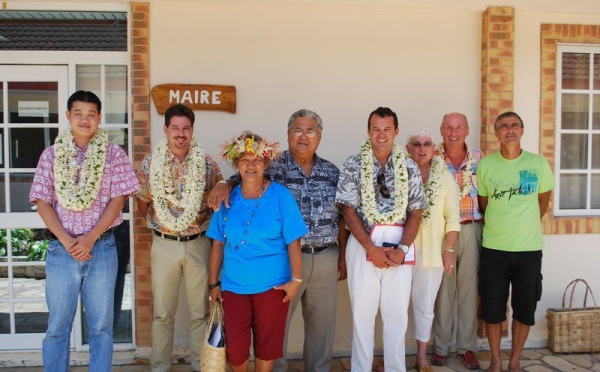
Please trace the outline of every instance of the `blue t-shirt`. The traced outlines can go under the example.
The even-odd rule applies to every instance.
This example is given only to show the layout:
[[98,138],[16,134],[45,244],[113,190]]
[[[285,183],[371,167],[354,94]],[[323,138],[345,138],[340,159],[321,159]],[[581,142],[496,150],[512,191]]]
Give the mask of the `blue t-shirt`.
[[222,270],[222,290],[242,294],[250,294],[261,293],[291,280],[291,271],[287,246],[308,232],[295,200],[288,189],[272,181],[260,199],[247,199],[242,196],[240,186],[235,186],[230,195],[230,210],[223,206],[213,214],[207,235],[211,238],[225,243]]

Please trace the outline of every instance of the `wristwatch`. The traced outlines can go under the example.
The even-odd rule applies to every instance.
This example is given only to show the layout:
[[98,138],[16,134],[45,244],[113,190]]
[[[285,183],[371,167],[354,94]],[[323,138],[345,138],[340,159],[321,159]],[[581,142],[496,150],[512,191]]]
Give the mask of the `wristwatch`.
[[409,246],[403,244],[399,244],[398,246],[399,250],[400,248],[404,254],[407,254],[409,251]]

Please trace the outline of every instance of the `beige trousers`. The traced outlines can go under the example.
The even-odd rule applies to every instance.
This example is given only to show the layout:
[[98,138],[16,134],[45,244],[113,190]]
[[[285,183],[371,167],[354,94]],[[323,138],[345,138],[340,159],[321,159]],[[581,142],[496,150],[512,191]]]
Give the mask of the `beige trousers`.
[[304,340],[303,357],[305,365],[305,371],[316,372],[328,372],[331,368],[331,359],[336,321],[337,289],[339,246],[336,244],[329,248],[313,255],[302,253],[302,277],[303,281],[296,295],[291,303],[286,324],[283,353],[283,357],[275,361],[273,372],[287,372],[286,360],[287,346],[290,324],[293,314],[299,303],[301,302],[305,336]]
[[[455,270],[451,276],[444,274],[435,305],[433,326],[434,350],[437,355],[448,355],[453,344],[453,331],[456,326],[456,351],[461,354],[467,351],[477,352],[477,311],[479,254],[482,242],[482,224],[479,222],[462,225],[458,237],[455,252]],[[455,318],[455,308],[457,312]]]
[[183,277],[190,316],[189,346],[192,370],[200,371],[200,352],[203,338],[209,314],[208,289],[208,279],[210,244],[209,239],[205,236],[189,242],[180,242],[164,239],[154,235],[151,253],[153,308],[152,339],[151,367],[153,371],[165,372],[170,370],[172,358],[174,335],[174,326],[181,280]]

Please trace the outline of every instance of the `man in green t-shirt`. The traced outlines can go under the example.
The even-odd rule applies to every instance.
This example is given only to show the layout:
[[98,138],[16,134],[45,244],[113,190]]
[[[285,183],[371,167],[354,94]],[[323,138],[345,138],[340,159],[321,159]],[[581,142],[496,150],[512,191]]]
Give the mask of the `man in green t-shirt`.
[[500,140],[501,150],[482,159],[477,166],[479,207],[484,215],[483,246],[480,256],[479,293],[481,298],[481,318],[484,320],[492,357],[488,371],[501,372],[500,341],[501,343],[502,322],[506,320],[506,309],[510,286],[512,285],[511,304],[513,313],[512,330],[512,348],[508,371],[520,371],[520,357],[531,326],[535,324],[535,309],[541,296],[542,286],[541,262],[543,245],[541,219],[547,210],[552,190],[555,186],[554,176],[545,157],[522,150],[520,141],[524,131],[523,120],[515,112],[507,112],[498,116],[494,126],[496,137]]

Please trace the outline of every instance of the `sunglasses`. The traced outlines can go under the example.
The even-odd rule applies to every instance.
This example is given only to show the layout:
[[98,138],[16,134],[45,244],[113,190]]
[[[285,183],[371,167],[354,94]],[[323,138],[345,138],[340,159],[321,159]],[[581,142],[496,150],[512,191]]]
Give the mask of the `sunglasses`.
[[385,184],[385,174],[382,173],[377,176],[377,184],[379,188],[380,193],[383,198],[390,198],[390,194],[389,190]]

